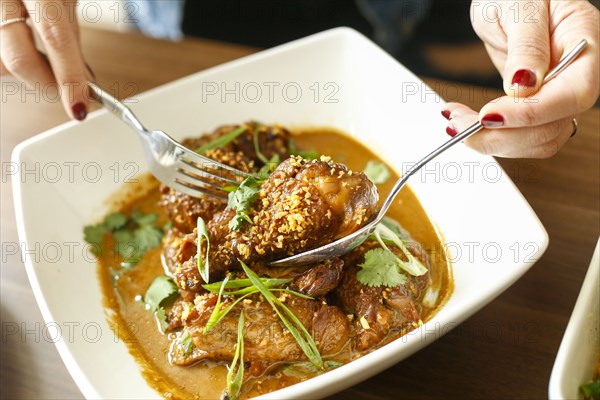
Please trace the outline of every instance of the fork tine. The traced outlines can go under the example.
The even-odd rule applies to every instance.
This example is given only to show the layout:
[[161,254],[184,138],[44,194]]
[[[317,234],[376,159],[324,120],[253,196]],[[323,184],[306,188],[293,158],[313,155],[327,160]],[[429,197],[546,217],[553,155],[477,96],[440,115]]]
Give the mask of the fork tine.
[[237,177],[240,176],[244,178],[250,177],[252,175],[229,166],[221,163],[192,151],[179,144],[178,143],[178,147],[183,150],[181,155],[180,155],[179,159],[185,161],[189,164],[194,165],[204,166],[204,167],[208,166],[213,169],[218,170],[224,170],[228,171]]
[[87,84],[101,101],[102,105],[114,114],[130,124],[137,132],[142,140],[145,156],[151,171],[159,180],[174,189],[194,197],[206,195],[226,200],[229,196],[223,191],[224,183],[235,184],[251,175],[198,154],[182,145],[162,130],[147,130],[128,107],[91,82]]
[[179,180],[187,183],[188,184],[204,188],[218,191],[222,191],[224,187],[222,184],[216,183],[222,181],[215,181],[205,180],[201,177],[196,174],[191,174],[184,170],[176,169],[173,176]]
[[[209,178],[214,178],[213,181],[223,181],[231,185],[238,185],[240,182],[236,180],[230,179],[224,176],[224,174],[219,170],[215,171],[211,171],[206,169],[200,168],[197,164],[193,164],[184,159],[180,159],[175,166],[178,170],[186,172],[185,174],[201,180]],[[218,187],[222,187],[222,185],[218,185]]]
[[171,180],[166,184],[173,189],[193,197],[197,197],[208,196],[222,200],[226,201],[228,197],[225,192],[218,190],[215,191],[202,187],[191,184],[187,181],[181,180],[176,177]]

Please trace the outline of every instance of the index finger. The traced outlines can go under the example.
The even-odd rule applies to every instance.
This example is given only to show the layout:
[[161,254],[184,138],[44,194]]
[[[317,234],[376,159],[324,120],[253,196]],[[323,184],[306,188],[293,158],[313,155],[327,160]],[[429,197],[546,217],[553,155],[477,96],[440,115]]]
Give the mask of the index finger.
[[34,29],[37,31],[46,49],[47,55],[56,80],[61,90],[63,104],[68,113],[74,118],[81,120],[86,117],[88,100],[86,95],[88,75],[77,35],[76,1],[66,0],[48,0],[40,2],[31,0],[24,0],[24,4],[30,15]]

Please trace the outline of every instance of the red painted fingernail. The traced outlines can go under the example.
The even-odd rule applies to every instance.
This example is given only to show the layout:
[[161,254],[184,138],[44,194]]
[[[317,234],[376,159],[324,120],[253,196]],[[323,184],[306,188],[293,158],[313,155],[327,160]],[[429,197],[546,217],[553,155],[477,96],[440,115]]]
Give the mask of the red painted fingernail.
[[86,105],[82,102],[78,102],[72,106],[72,109],[73,115],[77,120],[81,121],[85,119],[87,115],[87,110]]
[[448,120],[450,120],[450,118],[451,112],[448,110],[442,110],[441,112],[442,116]]
[[481,121],[482,126],[489,128],[500,127],[504,125],[504,119],[501,114],[496,113],[492,113],[484,116]]
[[526,69],[519,69],[514,75],[512,81],[512,85],[515,85],[527,87],[531,87],[535,86],[536,82],[536,74],[532,70]]
[[458,132],[452,125],[448,125],[446,129],[446,133],[450,136],[453,137],[457,135],[458,133]]

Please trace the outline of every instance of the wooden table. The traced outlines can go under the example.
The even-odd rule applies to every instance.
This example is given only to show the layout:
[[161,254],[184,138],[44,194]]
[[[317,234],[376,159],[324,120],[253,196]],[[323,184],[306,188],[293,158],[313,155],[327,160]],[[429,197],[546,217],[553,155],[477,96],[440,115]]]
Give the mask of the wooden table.
[[[521,279],[503,294],[456,329],[415,355],[367,381],[333,397],[337,399],[360,398],[372,399],[401,398],[417,399],[522,398],[540,399],[546,397],[551,368],[570,314],[575,302],[600,231],[600,110],[594,109],[579,117],[579,132],[556,157],[546,160],[499,160],[539,216],[550,235],[550,246],[541,260]],[[10,182],[2,182],[2,216],[1,318],[2,324],[0,397],[13,399],[52,398],[80,398],[81,394],[66,370],[54,346],[40,334],[44,325],[19,256],[5,256],[4,245],[18,242]],[[134,34],[120,34],[84,28],[82,41],[87,60],[93,67],[101,85],[135,83],[140,92],[208,67],[252,53],[255,49],[208,41],[189,39],[179,43],[157,41]],[[2,165],[9,162],[12,149],[18,142],[67,120],[59,104],[50,104],[38,101],[33,97],[11,96],[1,101],[0,124]],[[480,88],[460,87],[466,95],[460,100],[474,108],[480,107],[489,93]],[[7,83],[14,82],[13,78],[3,78],[2,91]],[[444,82],[426,80],[434,88]],[[7,334],[16,327],[21,334]]]

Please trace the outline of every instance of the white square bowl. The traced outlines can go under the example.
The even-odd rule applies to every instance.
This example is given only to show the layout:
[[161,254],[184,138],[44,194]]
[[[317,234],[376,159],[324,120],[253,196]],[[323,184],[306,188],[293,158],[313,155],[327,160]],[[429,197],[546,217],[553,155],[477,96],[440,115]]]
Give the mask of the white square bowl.
[[[293,127],[322,126],[338,128],[366,144],[400,172],[447,139],[444,120],[439,113],[444,101],[414,75],[362,35],[347,28],[337,28],[204,71],[153,90],[128,103],[148,127],[162,129],[178,139],[214,129],[217,125],[254,119]],[[64,362],[86,398],[154,398],[160,396],[147,385],[124,343],[116,340],[106,321],[94,261],[85,249],[82,227],[101,218],[107,210],[106,199],[121,187],[128,177],[146,170],[137,137],[126,125],[104,111],[93,112],[84,123],[69,122],[18,145],[14,152],[14,194],[20,240],[29,249],[39,249],[25,258],[27,273],[43,315]],[[455,288],[449,302],[428,322],[408,335],[360,359],[305,382],[263,396],[267,398],[321,397],[342,390],[395,364],[446,333],[505,290],[533,265],[546,249],[548,236],[533,211],[493,158],[479,155],[463,146],[457,146],[435,161],[409,182],[428,214],[442,233],[452,258]]]
[[580,389],[581,385],[589,382],[592,378],[600,358],[600,239],[599,239],[570,319],[562,340],[553,368],[549,385],[549,398],[553,400],[562,400],[583,398]]

